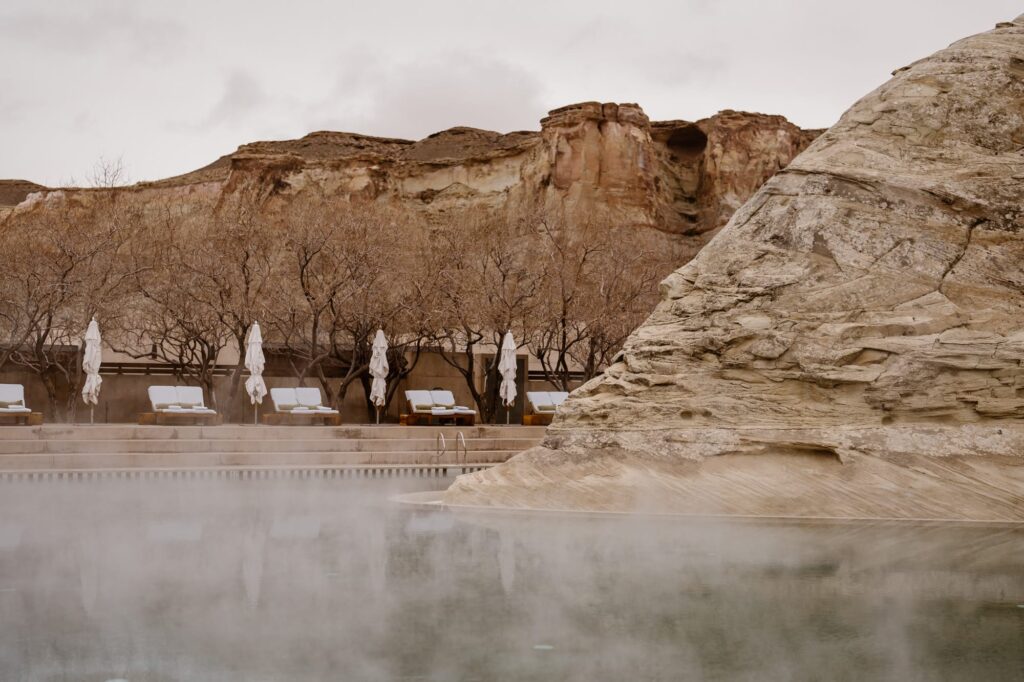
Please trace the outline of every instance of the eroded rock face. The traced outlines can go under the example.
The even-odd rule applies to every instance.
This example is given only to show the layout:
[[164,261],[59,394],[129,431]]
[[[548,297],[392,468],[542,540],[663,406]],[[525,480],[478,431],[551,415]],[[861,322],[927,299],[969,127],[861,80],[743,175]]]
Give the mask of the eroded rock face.
[[[251,189],[281,201],[312,186],[329,194],[355,195],[404,205],[441,224],[462,210],[483,207],[513,210],[538,206],[563,207],[586,214],[598,210],[609,212],[625,224],[649,228],[695,253],[728,218],[765,181],[797,155],[821,131],[804,131],[778,116],[725,111],[702,121],[651,122],[638,105],[589,102],[558,108],[541,121],[541,130],[503,134],[471,128],[453,128],[417,141],[380,138],[337,132],[314,132],[298,140],[251,143],[201,169],[185,175],[132,186],[141,201],[217,201],[218,196]],[[16,205],[25,195],[10,194]],[[6,196],[0,186],[0,207]]]
[[[893,79],[861,100],[790,165],[767,182],[698,256],[662,283],[663,300],[606,373],[575,392],[558,415],[543,445],[491,470],[459,478],[445,496],[449,503],[714,513],[1024,520],[1024,96],[1024,17],[958,43],[895,73]],[[715,158],[721,169],[734,165],[727,147]]]
[[24,180],[10,179],[12,180],[0,180],[0,217],[4,216],[3,211],[14,207],[27,199],[33,193],[46,190],[47,188],[32,182]]

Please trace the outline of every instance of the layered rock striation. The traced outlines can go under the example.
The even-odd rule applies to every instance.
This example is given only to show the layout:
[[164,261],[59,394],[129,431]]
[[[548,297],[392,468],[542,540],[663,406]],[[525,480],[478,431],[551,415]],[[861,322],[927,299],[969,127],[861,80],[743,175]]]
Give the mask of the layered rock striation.
[[[461,126],[415,141],[373,137],[341,132],[314,132],[298,140],[251,143],[197,171],[160,181],[140,183],[130,188],[144,202],[215,202],[235,192],[250,191],[281,202],[309,188],[331,195],[355,196],[403,206],[442,224],[459,212],[480,207],[510,211],[557,207],[583,214],[606,211],[625,224],[650,228],[695,252],[765,180],[789,163],[820,131],[803,131],[780,116],[725,111],[697,122],[677,121],[651,122],[638,105],[589,102],[558,108],[541,121],[541,130],[503,134]],[[4,192],[0,185],[0,211],[23,200],[29,192]]]
[[772,176],[698,256],[662,282],[662,301],[604,374],[575,392],[559,413],[542,445],[490,470],[460,477],[445,495],[447,503],[553,508],[668,511],[686,513],[1009,520],[1024,521],[1024,103],[1024,15],[896,71],[892,80],[859,101],[784,170]]

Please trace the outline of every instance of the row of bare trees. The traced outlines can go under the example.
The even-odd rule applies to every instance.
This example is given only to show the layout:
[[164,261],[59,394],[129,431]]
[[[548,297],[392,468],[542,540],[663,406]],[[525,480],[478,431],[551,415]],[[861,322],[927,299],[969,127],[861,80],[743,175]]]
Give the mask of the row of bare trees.
[[[376,203],[326,197],[307,191],[283,200],[239,193],[218,197],[217,203],[145,201],[130,189],[54,196],[0,224],[0,369],[20,368],[38,374],[56,415],[72,418],[82,380],[80,339],[91,316],[100,318],[108,344],[132,357],[157,359],[171,366],[179,377],[204,386],[218,411],[237,405],[244,376],[244,344],[253,321],[260,321],[268,346],[279,352],[298,381],[319,383],[332,404],[339,404],[354,386],[360,390],[370,411],[368,368],[374,331],[382,327],[390,340],[388,402],[427,350],[436,353],[462,377],[484,420],[492,420],[498,406],[497,348],[506,329],[528,348],[553,386],[567,391],[578,377],[591,378],[606,364],[654,304],[658,280],[673,268],[674,254],[643,246],[635,232],[603,218],[572,219],[547,211],[504,212],[468,211],[443,224],[428,223],[420,215]],[[224,356],[238,358],[220,395],[214,385]]]
[[120,325],[125,313],[122,303],[131,293],[131,270],[125,264],[136,221],[131,211],[110,201],[102,201],[87,209],[74,202],[54,201],[43,210],[33,211],[17,220],[9,220],[0,227],[0,254],[4,255],[0,269],[0,370],[13,365],[36,374],[47,391],[52,411],[60,415],[73,414],[82,378],[81,341],[91,315],[101,316],[112,328]]

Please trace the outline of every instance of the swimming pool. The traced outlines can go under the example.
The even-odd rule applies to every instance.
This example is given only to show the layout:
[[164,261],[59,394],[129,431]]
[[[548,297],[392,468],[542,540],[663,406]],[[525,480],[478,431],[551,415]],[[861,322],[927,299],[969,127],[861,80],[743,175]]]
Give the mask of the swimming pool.
[[4,483],[0,490],[0,680],[258,681],[283,680],[1024,680],[1024,529],[871,524],[817,525],[467,514],[402,506],[389,499],[396,492],[442,488],[447,481],[435,479],[158,480]]

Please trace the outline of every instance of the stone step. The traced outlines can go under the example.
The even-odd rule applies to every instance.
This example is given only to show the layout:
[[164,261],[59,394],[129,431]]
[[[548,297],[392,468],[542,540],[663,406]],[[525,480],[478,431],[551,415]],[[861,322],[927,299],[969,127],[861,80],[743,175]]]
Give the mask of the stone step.
[[[0,458],[14,454],[116,453],[122,452],[145,453],[173,453],[178,454],[216,452],[322,452],[409,451],[432,452],[438,450],[438,438],[357,439],[349,438],[307,438],[273,439],[269,438],[237,440],[209,439],[134,439],[107,440],[93,439],[74,440],[68,439],[0,440]],[[466,450],[498,450],[519,451],[527,449],[539,443],[540,438],[465,438]],[[457,438],[445,435],[446,449],[455,450]]]
[[0,470],[0,482],[40,482],[45,483],[64,482],[68,483],[104,480],[149,480],[162,479],[185,480],[219,479],[228,480],[312,479],[395,478],[445,478],[482,470],[496,465],[492,463],[469,462],[456,464],[389,464],[310,466],[259,466],[233,467],[155,468],[64,470],[37,470],[27,469],[8,471]]
[[459,464],[465,461],[481,464],[503,462],[517,453],[506,450],[476,450],[466,455],[450,451],[440,456],[421,451],[353,452],[259,452],[145,453],[135,452],[67,454],[21,454],[0,456],[0,471],[36,470],[67,471],[102,469],[184,469],[216,467],[296,466],[303,467],[358,466],[386,464],[413,465]]
[[325,426],[267,426],[237,425],[203,426],[142,426],[131,424],[77,425],[47,424],[42,426],[0,426],[0,440],[71,440],[75,441],[98,440],[139,440],[198,439],[210,440],[359,439],[436,438],[437,433],[443,433],[446,438],[453,438],[461,431],[467,439],[484,437],[499,438],[543,438],[545,427],[515,425],[479,425],[470,427],[438,426],[361,425]]

